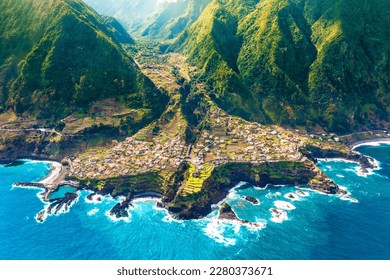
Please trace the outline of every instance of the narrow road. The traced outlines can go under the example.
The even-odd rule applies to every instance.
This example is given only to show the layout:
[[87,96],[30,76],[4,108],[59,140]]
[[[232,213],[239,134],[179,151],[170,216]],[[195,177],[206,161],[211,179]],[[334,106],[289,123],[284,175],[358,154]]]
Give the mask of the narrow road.
[[16,129],[0,128],[0,131],[18,132],[33,132],[50,133],[54,133],[58,135],[62,135],[53,128],[36,128],[20,129]]

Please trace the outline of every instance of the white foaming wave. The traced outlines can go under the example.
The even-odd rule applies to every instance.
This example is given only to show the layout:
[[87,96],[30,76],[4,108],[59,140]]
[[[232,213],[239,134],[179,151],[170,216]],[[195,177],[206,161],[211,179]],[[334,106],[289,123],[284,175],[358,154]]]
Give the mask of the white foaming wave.
[[227,246],[231,246],[236,244],[236,239],[234,238],[227,238],[223,236],[223,234],[225,230],[226,225],[222,222],[215,219],[213,219],[203,230],[208,237],[214,240],[219,243],[221,243]]
[[356,174],[361,177],[365,177],[370,176],[376,174],[374,171],[380,170],[381,168],[380,162],[373,158],[368,158],[368,161],[376,167],[372,168],[367,168],[367,172],[364,172],[362,168],[359,166],[358,165],[355,169]]
[[295,201],[300,200],[300,196],[299,196],[296,194],[291,192],[286,194],[285,193],[284,197],[292,201]]
[[148,201],[159,202],[161,201],[161,198],[151,197],[144,197],[142,198],[134,198],[132,201],[135,203],[150,202]]
[[380,144],[390,145],[390,140],[378,140],[380,141],[375,141],[362,143],[355,145],[352,147],[353,150],[359,147],[364,146],[374,146],[376,147],[382,145]]
[[84,201],[89,204],[101,204],[106,197],[100,194],[94,194],[91,199],[85,198]]
[[336,174],[337,177],[341,178],[345,178],[345,176],[340,174]]
[[267,222],[263,222],[257,221],[253,223],[247,223],[242,225],[245,226],[248,230],[252,232],[256,232],[266,228]]
[[354,173],[355,173],[360,177],[368,178],[367,177],[367,176],[371,176],[372,175],[376,173],[371,169],[367,169],[367,172],[363,171],[361,167],[359,166],[358,166],[354,169]]
[[298,190],[294,192],[296,193],[296,194],[302,197],[309,197],[310,196],[309,192],[304,191],[300,190]]
[[109,210],[105,212],[105,216],[109,218],[109,220],[115,223],[121,222],[122,221],[126,223],[130,223],[131,221],[131,213],[128,212],[129,216],[128,217],[124,217],[118,218],[110,214],[110,210]]
[[358,203],[360,202],[356,199],[350,196],[351,194],[347,188],[342,186],[339,186],[340,189],[345,191],[346,193],[347,194],[340,195],[340,199],[345,201],[349,201],[354,203]]
[[353,163],[357,164],[356,163],[355,161],[354,161],[341,158],[332,158],[326,159],[320,158],[318,159],[317,160],[317,161],[322,163],[325,162],[330,162],[328,161],[337,162]]
[[[137,208],[139,204],[141,204],[147,202],[154,202],[156,203],[161,201],[161,199],[159,198],[146,197],[144,198],[136,198],[131,201],[135,209],[136,208]],[[155,203],[153,207],[153,208],[157,208]]]
[[255,187],[255,186],[252,188],[258,191],[263,191],[267,190],[267,187]]
[[265,197],[269,199],[270,199],[281,196],[281,193],[279,192],[271,193],[271,192],[267,194],[266,195]]
[[164,208],[158,207],[155,205],[154,204],[153,209],[157,211],[161,211],[165,213],[165,215],[162,219],[163,222],[170,223],[174,223],[172,222],[179,223],[183,223],[186,221],[182,220],[176,219],[170,214],[168,210]]
[[45,193],[45,189],[41,188],[42,187],[30,186],[19,186],[15,184],[12,184],[11,186],[11,190],[16,189],[23,189],[38,190],[43,192],[41,193]]
[[[354,168],[355,169],[347,168],[343,170],[353,172],[355,173],[359,176],[362,177],[366,177],[375,174],[375,172],[373,171],[379,170],[381,169],[380,162],[373,158],[368,158],[368,159],[375,167],[371,169],[372,168],[367,169],[367,173],[366,171],[365,173],[359,165]],[[319,162],[329,161],[338,162],[344,162],[349,163],[358,164],[357,162],[340,158],[334,158],[330,159],[318,159]],[[337,175],[339,174],[335,175],[341,178],[345,178],[344,177],[343,175]]]
[[275,201],[274,204],[276,208],[284,210],[294,210],[297,208],[294,205],[289,202],[283,201],[278,200],[280,201]]
[[381,167],[380,162],[373,158],[368,158],[369,162],[375,166],[374,168],[366,168],[367,172],[364,172],[362,168],[359,166],[355,167],[354,171],[357,175],[361,177],[365,177],[370,176],[376,174],[375,171],[377,171],[381,169]]
[[240,182],[233,188],[235,189],[239,188],[247,184],[246,182]]
[[174,217],[169,214],[168,214],[162,218],[162,221],[166,223],[184,223],[184,221],[182,220],[175,219]]
[[349,201],[353,203],[359,203],[359,202],[358,200],[354,198],[349,196],[350,195],[344,195],[340,197],[340,199],[345,201]]
[[241,197],[237,192],[235,189],[232,189],[228,194],[225,200],[228,199],[232,200],[235,199],[239,199]]
[[87,213],[88,216],[92,216],[99,212],[99,209],[97,208],[95,208],[91,210]]
[[288,216],[286,212],[282,210],[273,208],[271,208],[269,209],[272,214],[272,218],[270,220],[275,223],[283,223],[283,222],[288,220]]

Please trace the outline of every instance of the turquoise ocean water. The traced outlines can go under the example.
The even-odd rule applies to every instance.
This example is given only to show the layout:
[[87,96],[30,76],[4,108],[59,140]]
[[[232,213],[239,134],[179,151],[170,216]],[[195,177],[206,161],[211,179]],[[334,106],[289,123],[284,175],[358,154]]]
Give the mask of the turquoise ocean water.
[[[156,201],[150,200],[141,200],[134,203],[135,207],[130,209],[131,217],[127,220],[113,221],[106,213],[118,202],[106,196],[101,202],[87,203],[85,199],[89,192],[83,191],[79,192],[80,197],[67,213],[48,217],[44,223],[36,223],[35,216],[45,206],[41,200],[38,189],[13,188],[12,183],[19,181],[39,181],[50,171],[47,163],[27,161],[23,164],[9,167],[0,166],[0,259],[168,259],[390,259],[390,145],[383,144],[374,146],[369,145],[356,148],[359,152],[374,157],[380,164],[380,169],[364,176],[358,173],[357,164],[343,161],[321,161],[318,166],[337,183],[348,189],[351,197],[357,200],[320,194],[305,189],[297,195],[297,188],[286,186],[282,187],[270,186],[264,190],[251,187],[233,189],[229,195],[228,200],[240,218],[263,223],[263,228],[254,229],[237,224],[218,222],[215,218],[217,210],[206,218],[198,221],[175,221],[166,212],[155,207]],[[243,199],[244,194],[259,198],[260,204],[255,206]],[[284,214],[278,219],[273,218],[270,208],[284,209]],[[295,200],[288,197],[288,193],[294,193]],[[61,191],[55,195],[61,196]]]

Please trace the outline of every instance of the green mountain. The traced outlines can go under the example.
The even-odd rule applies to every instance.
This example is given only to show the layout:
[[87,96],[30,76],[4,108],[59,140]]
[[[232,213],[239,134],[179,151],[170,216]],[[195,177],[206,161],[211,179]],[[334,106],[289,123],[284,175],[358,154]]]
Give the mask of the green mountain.
[[111,16],[117,19],[120,23],[124,25],[126,29],[132,33],[135,31],[140,29],[144,24],[145,19],[155,12],[161,5],[161,1],[157,0],[84,0],[85,4],[86,3],[96,10],[99,14],[107,16]]
[[87,109],[94,101],[111,97],[116,97],[128,107],[136,109],[141,108],[150,110],[151,114],[157,115],[163,111],[168,98],[157,90],[150,80],[142,75],[135,63],[125,52],[120,45],[118,36],[119,32],[113,32],[113,28],[106,25],[103,19],[81,1],[77,0],[1,0],[0,5],[0,38],[1,42],[0,57],[0,104],[1,110],[12,109],[19,113],[26,113],[41,118],[60,119],[75,111]]
[[172,39],[176,37],[188,27],[195,22],[205,8],[212,0],[174,0],[170,1],[148,0],[144,1],[138,0],[83,0],[89,5],[102,15],[113,17],[123,24],[130,33],[142,37],[146,37],[152,39]]
[[210,95],[226,110],[253,120],[267,121],[271,123],[295,125],[311,125],[318,124],[333,131],[348,131],[355,127],[365,125],[380,126],[380,120],[388,120],[390,109],[390,65],[389,61],[390,49],[390,2],[385,0],[261,0],[213,0],[206,8],[196,22],[183,33],[169,49],[183,52],[189,56],[192,63],[201,68],[201,76],[216,91]]
[[148,18],[142,29],[141,35],[151,38],[160,39],[172,39],[176,37],[188,27],[197,20],[200,15],[205,8],[212,0],[179,0],[176,2],[172,2],[164,5]]
[[103,16],[104,23],[110,28],[110,30],[114,35],[117,40],[122,44],[135,44],[135,41],[125,29],[120,22],[113,17],[107,16]]

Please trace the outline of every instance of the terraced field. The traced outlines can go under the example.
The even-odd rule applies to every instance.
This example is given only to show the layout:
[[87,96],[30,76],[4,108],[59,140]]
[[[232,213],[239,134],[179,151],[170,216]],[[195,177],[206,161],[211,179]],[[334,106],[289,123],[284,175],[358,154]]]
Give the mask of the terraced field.
[[212,164],[207,163],[201,167],[203,167],[204,168],[198,170],[196,166],[190,163],[190,167],[188,171],[188,178],[185,182],[183,188],[182,193],[184,196],[200,192],[202,188],[203,182],[209,177],[210,177],[214,167]]

